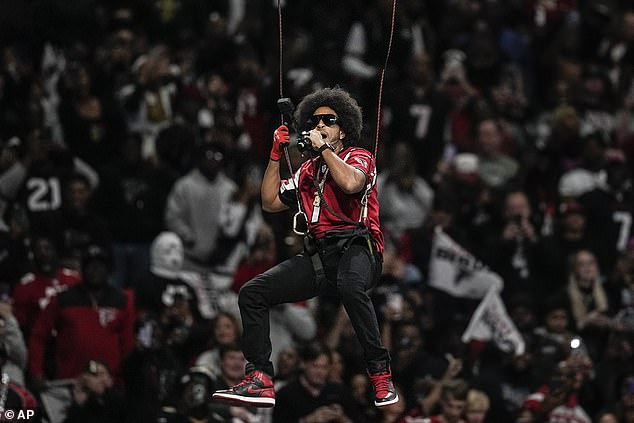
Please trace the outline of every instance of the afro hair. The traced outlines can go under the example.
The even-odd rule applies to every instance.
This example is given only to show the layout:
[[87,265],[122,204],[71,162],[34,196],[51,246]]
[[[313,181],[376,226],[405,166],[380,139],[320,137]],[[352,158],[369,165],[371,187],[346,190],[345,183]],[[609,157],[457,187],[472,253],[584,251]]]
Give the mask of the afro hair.
[[356,100],[350,96],[348,92],[338,87],[334,88],[326,88],[320,89],[304,97],[297,107],[295,114],[295,119],[301,125],[308,121],[309,117],[320,107],[329,107],[337,113],[339,124],[345,134],[344,145],[356,145],[360,138],[362,126],[362,111]]

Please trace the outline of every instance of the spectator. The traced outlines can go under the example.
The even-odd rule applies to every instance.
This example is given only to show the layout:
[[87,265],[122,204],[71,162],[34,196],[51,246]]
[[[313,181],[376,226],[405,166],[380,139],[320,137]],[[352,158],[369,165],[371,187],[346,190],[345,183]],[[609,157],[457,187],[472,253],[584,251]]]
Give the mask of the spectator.
[[634,327],[634,245],[629,244],[627,248],[617,259],[612,275],[609,275],[605,288],[608,299],[613,311],[616,313],[615,318],[621,330],[631,331]]
[[[465,411],[467,402],[468,385],[464,380],[456,379],[443,385],[440,400],[440,414],[432,415],[429,419],[429,423],[467,423],[462,417]],[[420,409],[415,409],[407,413],[408,417],[420,417]],[[407,417],[400,422],[406,422]]]
[[170,171],[156,166],[141,158],[141,138],[139,134],[130,133],[123,142],[120,157],[101,170],[102,182],[96,195],[97,205],[106,219],[112,232],[114,267],[112,277],[112,283],[119,288],[128,287],[149,269],[150,243],[164,229],[163,214],[168,195],[177,176]]
[[199,147],[197,167],[181,178],[176,182],[169,196],[165,211],[165,220],[167,228],[176,233],[183,241],[185,248],[185,269],[205,272],[209,272],[215,263],[212,263],[213,254],[217,247],[217,241],[220,234],[220,220],[221,212],[237,189],[236,185],[224,172],[226,162],[225,155],[225,148],[218,144],[205,144]]
[[177,396],[178,380],[184,374],[186,369],[176,351],[167,344],[167,335],[157,320],[138,321],[137,338],[137,344],[135,348],[126,358],[122,364],[121,377],[125,387],[125,394],[127,423],[156,423],[162,407],[175,407],[178,401]]
[[359,417],[356,410],[352,408],[354,400],[347,388],[342,384],[328,382],[328,374],[331,366],[329,351],[315,342],[306,346],[300,354],[302,362],[301,373],[296,381],[290,382],[279,391],[276,396],[277,400],[273,415],[274,421],[294,422],[305,421],[311,422],[328,421],[343,423],[350,423]]
[[299,366],[300,362],[297,347],[292,346],[280,351],[277,362],[275,363],[276,369],[276,374],[274,382],[276,391],[279,391],[280,389],[291,381],[295,380],[299,372]]
[[[125,135],[125,124],[122,113],[113,98],[97,95],[92,76],[86,65],[72,61],[66,67],[61,77],[61,102],[59,106],[59,116],[63,131],[65,145],[79,157],[93,167],[100,166],[109,162],[115,158],[119,150],[119,144]],[[107,91],[103,93],[111,96],[112,92]]]
[[453,48],[445,51],[442,55],[444,61],[441,67],[438,89],[441,93],[449,98],[451,103],[449,127],[450,135],[449,143],[445,149],[445,155],[449,162],[455,153],[477,153],[477,144],[473,136],[476,123],[486,111],[488,107],[477,88],[471,82],[467,70],[466,56],[463,51]]
[[595,381],[597,389],[601,394],[598,408],[603,409],[614,406],[620,399],[622,393],[623,381],[634,373],[634,341],[629,334],[621,332],[613,332],[610,336],[603,355],[595,368]]
[[[54,297],[35,322],[29,341],[29,369],[36,385],[40,385],[46,378],[72,378],[81,372],[83,364],[92,359],[98,359],[108,366],[115,378],[119,375],[120,365],[123,359],[133,348],[134,307],[132,298],[121,290],[108,284],[108,277],[111,271],[111,259],[105,250],[98,246],[90,246],[85,252],[82,262],[83,281],[63,292],[61,296]],[[56,333],[55,368],[53,374],[46,374],[44,363],[45,347],[54,329]]]
[[535,377],[537,381],[542,381],[555,372],[557,365],[570,353],[572,340],[577,339],[580,343],[576,346],[586,354],[587,350],[581,338],[571,327],[569,304],[566,297],[554,296],[549,298],[544,302],[543,325],[538,327],[534,331],[534,365]]
[[[220,350],[220,373],[214,380],[210,393],[219,389],[226,389],[231,386],[235,385],[241,381],[243,376],[243,371],[246,361],[242,352],[237,344],[231,344],[222,347]],[[209,412],[222,416],[222,421],[231,422],[255,423],[258,421],[257,414],[258,410],[253,407],[242,407],[215,403],[211,403]],[[209,396],[205,396],[205,402]]]
[[467,401],[465,413],[467,423],[484,423],[490,406],[490,401],[488,396],[484,392],[474,389],[470,389],[467,394]]
[[542,293],[538,288],[540,279],[538,261],[538,247],[539,235],[534,216],[528,197],[523,191],[512,190],[505,195],[502,213],[503,224],[492,238],[488,248],[487,261],[496,272],[501,276],[505,283],[503,295],[507,299],[518,293],[525,293],[537,297]]
[[[416,370],[412,375],[406,375],[411,378],[413,376],[418,378],[412,388],[410,393],[405,398],[410,397],[407,410],[407,416],[430,416],[434,411],[438,410],[446,387],[458,381],[457,377],[463,369],[463,360],[447,355],[448,363],[443,373],[439,376],[430,373],[430,369],[438,363],[431,362],[427,364],[429,368],[425,371]],[[415,402],[411,401],[411,396],[415,397]]]
[[155,142],[159,131],[168,125],[174,114],[174,100],[179,92],[175,79],[171,77],[170,63],[171,59],[169,50],[163,45],[156,45],[145,54],[137,57],[132,66],[136,79],[131,83],[121,88],[117,94],[123,108],[125,119],[130,130],[143,134],[142,159],[151,159],[156,155]]
[[[159,421],[168,423],[172,423],[187,421],[207,421],[211,414],[205,398],[212,393],[213,379],[206,372],[204,368],[193,367],[185,374],[181,378],[178,388],[179,392],[179,396],[175,402],[175,407],[162,407],[158,416]],[[214,421],[224,422],[229,420],[218,414],[213,415]],[[149,420],[147,421],[156,421],[157,419]]]
[[[272,308],[270,314],[270,334],[272,343],[271,362],[276,363],[281,351],[291,346],[299,346],[313,340],[317,334],[317,323],[313,315],[312,311],[305,302],[300,303],[292,303],[280,305]],[[331,365],[334,364],[331,359]]]
[[275,242],[275,235],[271,226],[267,224],[264,224],[259,227],[254,241],[247,256],[243,258],[235,271],[233,282],[231,288],[234,292],[238,293],[240,289],[244,284],[257,275],[274,266],[278,259],[277,248]]
[[77,173],[69,177],[64,186],[65,199],[60,222],[62,238],[61,253],[62,260],[69,268],[79,271],[82,250],[92,244],[99,244],[111,249],[111,231],[103,217],[98,214],[93,210],[91,201],[93,194],[93,189],[89,181],[84,175]]
[[588,346],[590,355],[594,360],[599,357],[604,348],[608,333],[614,326],[614,322],[609,316],[610,306],[606,295],[595,255],[587,250],[580,250],[572,256],[570,274],[567,289],[567,294],[571,305],[572,315],[575,326],[581,333]]
[[2,372],[7,374],[12,382],[25,387],[25,381],[24,372],[26,368],[27,360],[27,351],[24,338],[17,321],[12,312],[12,308],[10,304],[4,302],[0,302],[0,348],[2,348],[4,353],[4,359],[2,368]]
[[472,387],[485,393],[490,399],[490,408],[486,413],[486,421],[513,421],[521,408],[525,399],[529,396],[534,388],[534,352],[530,349],[521,355],[504,354],[493,345],[487,344],[479,356],[479,361],[471,367],[477,370],[477,374],[472,375],[471,382]]
[[31,270],[31,245],[32,241],[29,226],[28,218],[24,209],[21,205],[14,203],[12,207],[5,212],[5,220],[8,226],[7,232],[0,230],[0,284],[3,284],[9,290],[17,285],[21,277]]
[[628,240],[632,237],[631,225],[627,224],[634,211],[631,206],[634,202],[632,196],[632,173],[627,163],[617,156],[609,158],[608,153],[602,151],[601,166],[594,172],[598,180],[593,189],[581,195],[578,199],[586,211],[588,228],[602,241],[602,251],[598,252],[598,257],[601,268],[606,270],[614,267],[617,257],[627,249]]
[[600,250],[600,246],[596,241],[596,234],[590,231],[587,226],[587,220],[584,207],[578,201],[565,201],[560,206],[560,218],[552,235],[542,237],[539,247],[541,253],[540,261],[544,274],[549,279],[544,281],[548,285],[544,286],[552,292],[552,288],[559,289],[563,288],[566,284],[569,268],[568,263],[569,257],[577,251],[584,249],[594,252]]
[[[435,85],[434,65],[433,58],[428,54],[414,54],[409,60],[406,66],[407,77],[394,81],[394,91],[385,95],[390,99],[385,103],[386,111],[391,118],[382,124],[385,128],[394,144],[402,142],[406,143],[413,154],[407,158],[412,162],[417,174],[430,183],[440,160],[447,141],[445,132],[445,128],[450,118],[449,112],[451,107],[450,100],[445,93],[439,91]],[[384,208],[386,203],[381,203]]]
[[506,153],[504,147],[505,135],[501,126],[500,122],[493,119],[484,119],[478,123],[476,128],[479,163],[479,174],[484,183],[489,187],[496,189],[503,188],[509,184],[518,174],[519,170],[519,165],[516,160]]
[[57,248],[50,238],[41,236],[35,239],[32,247],[34,266],[34,271],[23,276],[19,285],[15,287],[12,297],[16,317],[27,340],[38,317],[47,306],[55,295],[80,282],[80,274],[76,271],[63,267],[60,263]]
[[195,362],[196,366],[207,368],[211,374],[217,376],[220,372],[220,350],[224,347],[238,343],[240,339],[241,327],[235,316],[227,312],[219,312],[212,320],[210,325],[212,330],[211,343],[211,347],[202,353],[197,357]]
[[156,318],[162,315],[165,308],[173,305],[176,297],[187,301],[195,319],[199,321],[202,317],[199,310],[199,302],[195,290],[180,276],[180,272],[184,258],[183,247],[181,240],[177,235],[171,232],[161,232],[152,243],[151,250],[150,269],[135,284],[136,309],[140,314],[147,313]]
[[28,158],[21,158],[19,152],[22,142],[19,137],[13,137],[1,144],[0,151],[0,211],[4,211],[0,215],[0,232],[8,231],[9,227],[3,216],[8,206],[17,196],[23,181],[27,174]]
[[587,413],[579,404],[577,398],[577,392],[582,388],[588,377],[592,366],[586,356],[571,356],[560,364],[556,372],[550,377],[550,381],[543,385],[526,399],[523,408],[529,412],[534,421],[556,422],[567,419],[573,419],[581,423],[590,423],[591,420]]
[[93,187],[97,186],[99,178],[95,170],[74,155],[74,152],[55,144],[43,134],[34,131],[27,139],[27,150],[29,166],[18,199],[28,213],[31,234],[51,236],[58,244],[61,240],[61,236],[59,221],[63,203],[62,188],[69,177],[75,173],[81,173],[88,179]]
[[126,413],[122,394],[114,386],[113,378],[105,364],[95,360],[90,360],[76,379],[72,389],[73,400],[68,410],[64,423],[81,423],[85,422],[104,423],[120,423],[125,421]]
[[32,421],[39,422],[42,414],[38,408],[39,404],[34,395],[21,384],[12,379],[11,375],[15,374],[11,369],[12,366],[7,366],[8,360],[11,360],[10,354],[7,350],[6,342],[0,344],[0,389],[3,393],[1,404],[5,410],[32,410],[35,414]]
[[379,175],[378,184],[379,199],[382,205],[381,214],[381,223],[387,233],[398,241],[406,231],[421,228],[431,209],[434,194],[431,188],[423,178],[417,175],[417,170],[414,162],[412,149],[405,144],[401,143],[392,148],[392,157],[389,169]]
[[200,352],[204,350],[207,340],[206,320],[196,319],[197,311],[190,307],[190,301],[188,297],[175,292],[170,303],[164,305],[158,319],[160,330],[163,334],[164,338],[165,347],[171,351],[185,368],[189,365]]

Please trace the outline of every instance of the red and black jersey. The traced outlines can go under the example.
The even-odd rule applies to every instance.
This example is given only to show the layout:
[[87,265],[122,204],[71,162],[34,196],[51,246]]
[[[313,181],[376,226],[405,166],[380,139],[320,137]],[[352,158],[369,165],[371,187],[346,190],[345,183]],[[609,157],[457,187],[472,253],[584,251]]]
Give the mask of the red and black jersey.
[[40,273],[28,273],[21,278],[20,284],[15,287],[12,294],[12,301],[14,309],[14,314],[25,336],[28,336],[37,317],[55,295],[80,282],[80,273],[66,268],[60,267],[53,278],[47,276]]
[[106,286],[98,297],[93,297],[82,283],[73,286],[53,298],[49,304],[41,313],[35,323],[29,341],[29,363],[31,374],[35,376],[43,376],[45,345],[52,331],[56,329],[55,356],[55,378],[71,378],[80,374],[88,360],[98,360],[104,362],[115,376],[117,375],[122,359],[130,352],[134,345],[134,324],[135,316],[133,294],[111,286]]
[[369,230],[374,240],[376,248],[379,252],[383,251],[384,241],[379,222],[379,206],[376,185],[376,169],[372,154],[363,148],[355,147],[348,147],[339,152],[338,156],[346,163],[353,167],[362,171],[366,176],[366,188],[357,194],[350,195],[343,192],[333,179],[324,161],[319,157],[304,162],[294,175],[293,180],[289,179],[282,181],[280,188],[280,200],[290,207],[297,207],[297,188],[299,191],[302,210],[306,213],[309,232],[318,239],[325,237],[331,231],[356,228],[354,223],[345,221],[333,214],[324,206],[314,183],[315,172],[317,172],[316,180],[322,188],[323,199],[335,213],[354,222],[362,222],[362,198],[367,192],[367,218],[364,223]]

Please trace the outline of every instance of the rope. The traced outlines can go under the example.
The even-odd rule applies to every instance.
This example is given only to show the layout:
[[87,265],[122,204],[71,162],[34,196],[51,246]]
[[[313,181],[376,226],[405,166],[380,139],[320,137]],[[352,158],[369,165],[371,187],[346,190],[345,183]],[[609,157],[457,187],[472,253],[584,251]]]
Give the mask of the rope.
[[[297,229],[297,218],[300,213],[303,217],[307,225],[307,217],[302,206],[300,196],[299,189],[295,183],[294,172],[289,152],[287,146],[283,151],[286,164],[290,173],[290,179],[296,192],[296,196],[298,211],[294,216],[293,229],[296,234],[301,235],[306,235]],[[282,24],[283,22],[282,15],[281,0],[277,1],[278,16],[279,46],[279,98],[283,98],[283,28]],[[284,123],[283,114],[280,117],[281,122]]]
[[278,16],[279,40],[279,98],[283,98],[283,40],[282,17],[281,0],[277,0]]
[[[376,158],[378,150],[378,146],[380,127],[381,111],[383,87],[385,74],[391,52],[394,32],[396,6],[397,0],[393,0],[392,9],[390,34],[387,51],[383,68],[381,72],[379,88],[379,92],[377,108],[377,113],[376,132],[374,150],[374,160],[376,163]],[[278,17],[279,39],[279,97],[283,99],[283,25],[281,0],[277,0]],[[295,187],[294,174],[288,148],[284,148],[284,154],[285,160],[291,175],[292,182],[297,194],[298,212],[303,214],[306,219],[307,217],[303,210],[300,199],[298,186]],[[326,209],[342,220],[347,222],[358,223],[347,219],[339,215],[330,208],[324,198],[319,186],[316,187],[321,201]],[[363,206],[367,208],[367,190],[362,199]],[[315,177],[317,172],[315,167]],[[362,216],[359,220],[364,220]],[[283,114],[281,118],[283,123]]]
[[379,88],[379,93],[377,109],[376,133],[375,140],[374,151],[374,155],[375,161],[377,156],[379,137],[380,128],[381,110],[382,100],[383,86],[385,73],[388,63],[391,52],[393,37],[394,33],[395,19],[396,6],[397,0],[393,0],[391,21],[391,25],[390,34],[387,53],[385,59],[384,65],[381,74]]

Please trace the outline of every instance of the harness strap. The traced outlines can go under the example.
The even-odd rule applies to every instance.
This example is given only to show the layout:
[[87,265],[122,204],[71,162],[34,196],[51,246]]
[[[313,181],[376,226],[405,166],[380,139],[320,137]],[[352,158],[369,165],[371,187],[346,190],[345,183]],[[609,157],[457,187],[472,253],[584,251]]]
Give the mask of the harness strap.
[[314,239],[308,235],[304,235],[304,244],[305,252],[310,256],[318,285],[320,285],[327,279],[326,276],[321,257],[319,253],[319,249]]

